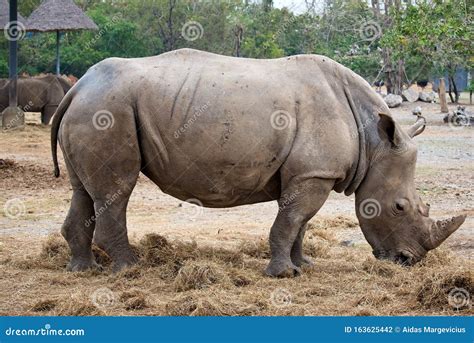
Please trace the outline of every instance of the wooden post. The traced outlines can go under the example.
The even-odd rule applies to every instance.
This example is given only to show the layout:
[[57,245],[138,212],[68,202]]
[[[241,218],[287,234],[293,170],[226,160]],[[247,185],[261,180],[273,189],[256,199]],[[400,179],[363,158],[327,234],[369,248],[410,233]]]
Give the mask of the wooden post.
[[[18,102],[17,99],[17,49],[18,43],[16,37],[10,37],[9,42],[9,80],[10,78],[9,87],[9,107],[17,107]],[[9,15],[10,25],[17,25],[17,0],[10,0]],[[9,31],[13,33],[16,29],[9,28]],[[20,33],[16,34],[19,35]]]
[[56,75],[60,76],[60,31],[56,31]]
[[18,30],[22,30],[22,27],[18,25],[17,4],[17,0],[10,0],[9,9],[9,28],[8,30],[9,48],[9,106],[2,112],[1,117],[3,130],[7,130],[19,128],[23,128],[25,122],[24,113],[18,106],[17,79],[17,53],[18,41],[23,33]]
[[447,104],[446,93],[445,80],[443,76],[441,79],[440,77],[440,81],[438,89],[440,101],[441,108],[441,112],[444,113],[448,113],[449,111]]

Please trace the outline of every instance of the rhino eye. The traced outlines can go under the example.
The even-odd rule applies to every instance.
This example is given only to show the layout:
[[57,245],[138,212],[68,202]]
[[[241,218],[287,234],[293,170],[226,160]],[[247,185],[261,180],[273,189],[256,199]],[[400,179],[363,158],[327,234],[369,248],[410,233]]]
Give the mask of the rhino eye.
[[393,210],[395,215],[400,214],[407,211],[409,209],[410,205],[409,201],[408,200],[404,198],[399,198],[401,199],[396,199],[395,202],[393,206]]
[[401,203],[396,203],[396,209],[399,211],[404,211],[404,209],[403,205],[399,204]]

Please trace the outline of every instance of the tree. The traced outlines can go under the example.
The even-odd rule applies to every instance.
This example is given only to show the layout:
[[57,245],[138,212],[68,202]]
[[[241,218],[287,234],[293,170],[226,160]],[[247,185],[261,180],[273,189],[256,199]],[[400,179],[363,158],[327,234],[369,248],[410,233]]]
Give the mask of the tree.
[[382,39],[382,44],[390,48],[397,59],[406,60],[418,60],[417,66],[414,71],[415,74],[410,77],[411,81],[416,80],[422,72],[437,77],[443,77],[447,72],[450,82],[450,90],[455,90],[455,96],[451,98],[452,102],[458,102],[458,94],[454,80],[454,75],[460,67],[469,68],[473,66],[472,55],[474,39],[472,29],[472,11],[468,10],[466,3],[462,0],[443,1],[439,0],[431,1],[423,0],[414,5],[409,5],[405,11],[398,10],[393,12],[391,28],[385,33]]
[[[318,54],[325,55],[352,69],[372,83],[384,77],[390,92],[399,92],[405,82],[409,84],[420,78],[427,79],[431,75],[440,76],[447,72],[452,76],[456,68],[472,66],[472,35],[470,11],[461,0],[444,1],[438,0],[419,0],[416,5],[408,5],[406,10],[398,0],[327,0],[323,1],[305,0],[307,12],[296,14],[287,9],[274,7],[271,0],[259,1],[237,0],[215,1],[191,0],[187,1],[173,0],[122,1],[110,0],[75,0],[99,26],[100,30],[96,32],[86,31],[65,34],[62,54],[66,71],[79,77],[94,63],[111,56],[130,57],[157,55],[170,50],[187,47],[228,55],[258,58],[274,58],[298,54]],[[19,64],[23,71],[33,74],[54,71],[54,34],[28,34],[20,43]],[[3,39],[0,43],[0,73],[4,78],[7,74],[7,41]],[[20,2],[20,12],[27,17],[42,0],[25,0]],[[451,91],[457,86],[451,81]]]
[[328,1],[321,15],[315,19],[314,26],[317,32],[312,32],[316,37],[312,52],[328,56],[332,58],[356,72],[368,80],[371,84],[376,81],[380,76],[380,71],[383,66],[380,62],[381,58],[379,39],[381,35],[381,25],[365,1],[352,1],[336,0],[334,1]]

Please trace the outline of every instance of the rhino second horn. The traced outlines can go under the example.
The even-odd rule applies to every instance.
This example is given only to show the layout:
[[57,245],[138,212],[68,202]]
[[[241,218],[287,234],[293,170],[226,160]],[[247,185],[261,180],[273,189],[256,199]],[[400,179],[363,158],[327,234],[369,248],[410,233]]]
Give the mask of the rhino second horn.
[[437,247],[445,240],[463,224],[466,218],[466,215],[461,215],[444,220],[439,220],[433,223],[430,230],[430,238],[429,240],[428,249],[434,249]]
[[420,134],[425,130],[426,126],[426,120],[423,116],[419,115],[417,121],[407,130],[407,134],[412,138]]

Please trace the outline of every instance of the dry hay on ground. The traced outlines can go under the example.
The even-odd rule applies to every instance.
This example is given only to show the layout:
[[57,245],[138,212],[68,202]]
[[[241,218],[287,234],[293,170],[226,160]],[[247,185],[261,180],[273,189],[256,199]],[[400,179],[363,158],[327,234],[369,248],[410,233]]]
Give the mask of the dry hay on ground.
[[21,188],[34,190],[60,187],[68,185],[68,181],[66,176],[62,174],[59,178],[55,178],[53,174],[52,167],[48,167],[25,161],[21,161],[21,162],[10,159],[0,159],[0,188],[5,191],[10,190],[16,190],[20,184]]
[[449,293],[456,289],[464,289],[471,294],[474,290],[472,262],[458,258],[445,251],[436,250],[430,253],[424,262],[409,268],[373,259],[367,246],[342,246],[321,224],[309,228],[310,233],[305,249],[313,258],[316,267],[305,267],[303,276],[290,279],[268,278],[262,273],[268,261],[269,250],[265,238],[256,242],[246,241],[234,249],[225,249],[169,240],[157,234],[148,234],[132,245],[140,257],[139,265],[116,274],[110,272],[111,261],[103,251],[94,246],[94,254],[104,267],[104,271],[90,271],[82,273],[69,273],[64,270],[69,258],[69,251],[63,238],[58,234],[45,239],[40,250],[31,252],[25,256],[17,256],[25,242],[14,239],[2,245],[0,265],[3,276],[0,285],[3,291],[1,297],[1,315],[225,315],[465,315],[474,314],[471,304],[455,307]]
[[340,215],[333,217],[329,217],[319,216],[314,217],[308,225],[307,231],[314,230],[318,231],[324,230],[322,231],[333,230],[351,228],[358,228],[358,222],[354,218]]

